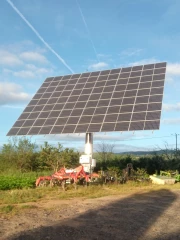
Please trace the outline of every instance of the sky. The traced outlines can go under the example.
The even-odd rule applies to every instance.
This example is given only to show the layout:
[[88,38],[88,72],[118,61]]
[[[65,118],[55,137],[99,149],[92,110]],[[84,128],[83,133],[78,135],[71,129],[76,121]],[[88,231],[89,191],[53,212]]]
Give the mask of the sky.
[[[99,133],[94,133],[94,152],[102,142],[113,144],[115,152],[147,150],[156,150],[165,147],[166,143],[171,148],[175,148],[176,141],[174,134],[180,134],[180,32],[179,28],[180,16],[179,12],[180,6],[180,0],[160,0],[156,1],[150,0],[67,0],[0,0],[0,7],[0,122],[0,146],[10,141],[6,135],[25,107],[47,77],[92,71],[130,66],[165,61],[167,62],[167,72],[166,76],[160,130],[150,131]],[[84,134],[71,134],[69,135],[60,135],[32,136],[31,140],[39,144],[48,141],[53,144],[62,143],[64,147],[72,147],[82,151],[84,147]]]

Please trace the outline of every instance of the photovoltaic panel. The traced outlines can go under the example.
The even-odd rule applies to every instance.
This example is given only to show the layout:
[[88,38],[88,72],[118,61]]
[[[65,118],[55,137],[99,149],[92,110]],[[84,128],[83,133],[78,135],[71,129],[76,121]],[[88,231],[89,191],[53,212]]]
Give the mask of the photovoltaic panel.
[[22,113],[8,133],[7,136],[18,135],[28,135],[49,134],[72,133],[98,132],[115,131],[123,131],[150,130],[159,129],[166,68],[166,62],[148,64],[139,66],[135,66],[108,70],[61,76],[47,78]]

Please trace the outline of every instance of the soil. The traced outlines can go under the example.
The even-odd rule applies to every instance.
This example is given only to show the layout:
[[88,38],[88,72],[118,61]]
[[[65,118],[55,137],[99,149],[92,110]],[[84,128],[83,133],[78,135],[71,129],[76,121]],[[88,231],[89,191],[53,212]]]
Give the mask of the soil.
[[93,199],[85,199],[81,198],[77,199],[61,200],[56,200],[42,201],[34,204],[34,208],[29,209],[25,209],[10,217],[0,217],[0,240],[75,240],[113,240],[120,239],[124,240],[128,239],[149,240],[153,240],[180,239],[180,216],[179,212],[180,206],[180,190],[173,190],[161,189],[161,190],[141,192],[134,194],[129,194],[118,196],[110,196]]

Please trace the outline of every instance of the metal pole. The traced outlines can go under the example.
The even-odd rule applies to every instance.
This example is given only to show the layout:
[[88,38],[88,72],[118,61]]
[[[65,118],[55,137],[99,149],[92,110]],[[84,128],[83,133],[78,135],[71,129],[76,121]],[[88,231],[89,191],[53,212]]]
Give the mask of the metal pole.
[[178,138],[177,138],[179,134],[176,133],[171,135],[175,136],[176,140],[176,158],[177,160],[177,156],[178,146]]

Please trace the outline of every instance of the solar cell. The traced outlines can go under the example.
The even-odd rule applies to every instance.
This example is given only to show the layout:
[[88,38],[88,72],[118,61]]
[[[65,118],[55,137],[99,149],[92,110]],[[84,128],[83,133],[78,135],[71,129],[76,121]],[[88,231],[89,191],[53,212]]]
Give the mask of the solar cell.
[[[38,126],[42,126],[46,120],[47,119],[38,119],[35,121],[35,125]],[[48,118],[47,120],[49,120]]]
[[127,68],[122,68],[121,73],[128,72],[130,72],[132,67],[125,67]]
[[149,89],[139,89],[137,93],[137,96],[140,96],[149,95],[150,91],[150,87]]
[[112,69],[110,73],[113,74],[120,73],[121,69]]
[[25,121],[24,120],[22,121],[16,121],[14,125],[12,126],[15,127],[22,127]]
[[99,132],[101,128],[102,124],[103,123],[99,124],[90,124],[88,128],[88,132]]
[[[29,117],[30,120],[32,118],[32,119],[36,119],[37,117],[42,118],[47,118],[49,114],[49,112],[40,112],[42,113],[37,112],[35,113],[30,113],[33,114],[39,114],[39,116],[35,117],[37,116],[34,117]],[[30,116],[31,116],[31,115],[30,114]]]
[[57,118],[50,118],[46,120],[44,124],[44,126],[50,126],[48,125],[53,126],[56,121]]
[[134,66],[132,67],[132,71],[139,71],[143,69],[143,65],[141,66]]
[[136,96],[137,90],[134,90],[130,91],[126,91],[124,97],[131,97]]
[[101,75],[108,75],[109,74],[111,70],[103,70],[105,71],[101,71],[100,74]]
[[39,133],[44,135],[45,134],[49,134],[51,132],[52,126],[44,126],[46,127],[43,126],[40,131]]
[[115,126],[115,131],[128,131],[129,127],[129,124],[131,123],[127,122],[118,122]]
[[138,71],[136,72],[131,72],[130,77],[134,77],[141,76],[142,72],[143,71]]
[[139,121],[137,122],[131,122],[129,129],[129,131],[142,130],[144,129],[144,123],[142,120],[141,122]]
[[148,106],[147,111],[154,111],[161,110],[162,104],[163,103],[149,103]]
[[131,113],[126,113],[124,114],[119,114],[118,117],[117,121],[119,122],[124,121],[130,121],[131,117]]
[[[98,100],[100,97],[100,95],[98,94],[92,94],[89,99],[90,100]],[[88,101],[88,98],[87,99]]]
[[119,78],[117,81],[117,85],[124,84],[126,85],[128,81],[128,78]]
[[134,112],[140,112],[148,110],[147,109],[148,104],[135,104],[134,107]]
[[165,78],[165,74],[156,74],[158,75],[153,75],[153,81],[159,80],[163,80],[163,82]]
[[159,127],[160,121],[146,121],[145,123],[144,130],[152,130],[159,129]]
[[37,135],[39,132],[41,128],[42,127],[32,127],[29,132],[30,135]]
[[[32,112],[34,113],[30,113],[28,118],[31,119],[36,119],[38,117],[39,113],[40,112]],[[46,115],[46,117],[47,117],[47,116]]]
[[102,126],[102,127],[101,131],[104,132],[110,131],[114,131],[115,125],[115,123],[104,123]]
[[146,114],[146,112],[142,112],[138,113],[133,113],[132,116],[131,121],[144,120],[145,120]]
[[118,117],[118,114],[109,114],[111,115],[106,115],[104,121],[104,122],[108,122],[106,123],[111,122],[109,123],[113,122],[116,122]]
[[94,114],[105,114],[107,110],[107,107],[98,107],[97,109],[96,107]]
[[17,134],[18,135],[27,135],[30,129],[28,126],[28,128],[22,127],[24,128],[20,128]]
[[114,99],[112,98],[110,102],[109,106],[117,105],[121,105],[122,103],[122,98]]
[[104,119],[104,115],[94,115],[91,120],[91,123],[102,123],[103,119]]
[[7,135],[25,135],[71,133],[93,132],[106,131],[119,131],[148,130],[159,129],[166,67],[166,62],[163,63],[149,64],[138,66],[120,68],[116,69],[61,76],[47,78],[24,110]]
[[144,70],[149,69],[153,69],[154,68],[154,64],[148,64],[144,66]]
[[63,129],[62,133],[70,133],[74,132],[76,125],[65,125],[64,129]]
[[55,125],[64,125],[67,121],[67,117],[61,117],[57,118],[57,119],[55,123]]
[[78,125],[74,132],[77,133],[82,133],[87,132],[89,124],[85,124],[83,125]]

